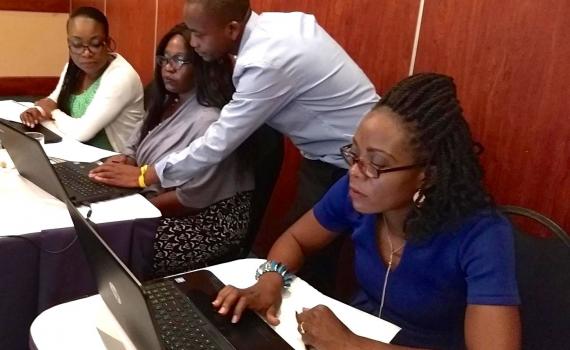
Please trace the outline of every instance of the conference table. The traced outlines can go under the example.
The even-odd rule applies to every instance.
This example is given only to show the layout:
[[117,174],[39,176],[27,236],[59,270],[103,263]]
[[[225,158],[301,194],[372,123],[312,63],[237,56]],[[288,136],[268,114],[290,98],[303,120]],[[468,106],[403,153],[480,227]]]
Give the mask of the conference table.
[[[30,348],[40,350],[67,350],[84,349],[93,350],[116,349],[133,350],[134,346],[106,306],[99,294],[58,305],[43,312],[34,321],[30,330]],[[273,329],[295,349],[306,350],[298,330],[295,312],[321,304],[328,306],[347,327],[357,334],[369,338],[389,343],[401,328],[379,318],[346,305],[319,292],[297,276],[293,281],[290,288],[283,293],[283,301],[278,316],[281,323]],[[224,284],[231,284],[240,288],[248,287],[255,282],[255,270],[265,259],[241,259],[205,268],[213,272]]]
[[[43,311],[57,304],[96,293],[95,282],[76,237],[65,204],[19,175],[5,149],[0,149],[0,349],[18,350],[28,348],[29,327],[36,316]],[[98,227],[105,240],[138,277],[144,279],[150,268],[149,257],[152,252],[153,228],[161,214],[152,204],[139,194],[91,204],[91,219]],[[85,145],[64,136],[62,142],[43,145],[47,156],[74,161],[94,161],[115,153]],[[85,214],[89,208],[81,207],[80,211]]]

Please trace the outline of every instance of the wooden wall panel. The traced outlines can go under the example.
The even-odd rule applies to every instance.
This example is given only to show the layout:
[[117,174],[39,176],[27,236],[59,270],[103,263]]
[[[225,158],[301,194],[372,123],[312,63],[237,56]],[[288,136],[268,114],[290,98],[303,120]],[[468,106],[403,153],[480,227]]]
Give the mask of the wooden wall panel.
[[17,11],[42,12],[61,13],[68,13],[70,6],[70,0],[2,0],[0,3],[0,10]]
[[184,0],[159,0],[158,5],[157,21],[156,36],[156,46],[164,34],[165,34],[176,24],[183,22],[183,14]]
[[152,79],[153,69],[154,44],[156,20],[156,1],[120,0],[122,1],[106,1],[106,14],[109,20],[111,34],[115,40],[117,45],[116,50],[127,59],[140,75],[143,84],[147,84]]
[[275,0],[251,0],[252,7],[256,12],[277,11],[289,12],[298,11],[314,14],[319,22],[341,45],[366,73],[373,82],[380,94],[408,74],[412,50],[415,29],[419,6],[419,0],[355,0],[351,1],[341,0],[291,0],[287,1]]
[[529,0],[514,1],[465,1],[442,0],[426,2],[415,71],[435,71],[450,74],[455,78],[463,105],[474,134],[486,147],[483,161],[489,186],[498,203],[520,205],[537,210],[559,222],[566,230],[570,231],[570,144],[570,100],[567,95],[570,78],[570,2],[554,0],[533,1]]
[[57,84],[59,77],[0,77],[0,96],[21,96],[25,95],[32,96],[39,96],[43,97],[49,95],[53,90]]
[[107,0],[71,0],[71,11],[83,6],[87,6],[94,7],[98,9],[103,12],[105,12],[105,1]]

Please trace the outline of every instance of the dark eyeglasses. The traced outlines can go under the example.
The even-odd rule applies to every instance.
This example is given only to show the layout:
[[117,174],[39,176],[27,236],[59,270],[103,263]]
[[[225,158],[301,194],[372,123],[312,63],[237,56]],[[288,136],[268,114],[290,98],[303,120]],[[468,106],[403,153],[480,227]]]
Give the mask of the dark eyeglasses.
[[81,53],[82,55],[86,48],[90,53],[95,54],[99,53],[104,46],[106,46],[106,43],[104,41],[100,42],[93,42],[88,44],[84,44],[80,42],[76,42],[68,41],[68,46],[71,53],[80,55]]
[[191,60],[182,56],[178,55],[172,56],[173,57],[169,57],[162,55],[157,55],[156,58],[156,64],[161,67],[164,67],[169,64],[170,66],[176,70],[177,70],[181,69],[183,65],[191,63]]
[[390,168],[381,168],[365,160],[360,158],[357,154],[352,151],[352,144],[349,144],[340,148],[341,154],[349,166],[352,167],[356,163],[361,171],[366,177],[375,179],[379,178],[381,174],[386,173],[406,170],[418,167],[424,166],[426,164],[421,163],[403,166],[394,167]]

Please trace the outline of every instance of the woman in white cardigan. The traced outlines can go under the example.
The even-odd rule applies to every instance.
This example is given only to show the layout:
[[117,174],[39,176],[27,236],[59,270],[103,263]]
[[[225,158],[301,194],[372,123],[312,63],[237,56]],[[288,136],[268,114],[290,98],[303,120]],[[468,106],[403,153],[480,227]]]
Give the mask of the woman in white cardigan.
[[143,88],[139,76],[130,64],[119,54],[110,52],[109,46],[108,23],[105,15],[95,8],[82,7],[72,13],[67,26],[70,60],[65,66],[56,88],[47,98],[37,101],[35,106],[22,113],[21,118],[25,124],[32,127],[41,121],[52,120],[61,133],[72,138],[98,147],[121,152],[125,152],[125,145],[136,125],[141,121],[144,112],[143,101]]

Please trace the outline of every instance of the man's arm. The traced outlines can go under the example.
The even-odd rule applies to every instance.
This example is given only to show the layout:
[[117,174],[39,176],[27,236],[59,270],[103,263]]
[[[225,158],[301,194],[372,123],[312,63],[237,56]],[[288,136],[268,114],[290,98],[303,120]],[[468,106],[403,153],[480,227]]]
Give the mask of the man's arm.
[[159,181],[163,187],[169,187],[178,186],[188,181],[199,172],[208,167],[221,161],[230,154],[260,126],[267,120],[276,114],[297,96],[298,89],[293,88],[292,79],[284,75],[279,69],[272,67],[251,66],[246,68],[238,79],[238,83],[232,100],[222,110],[219,119],[210,126],[202,137],[196,139],[185,149],[179,152],[170,154],[148,169],[144,180],[148,185]]

